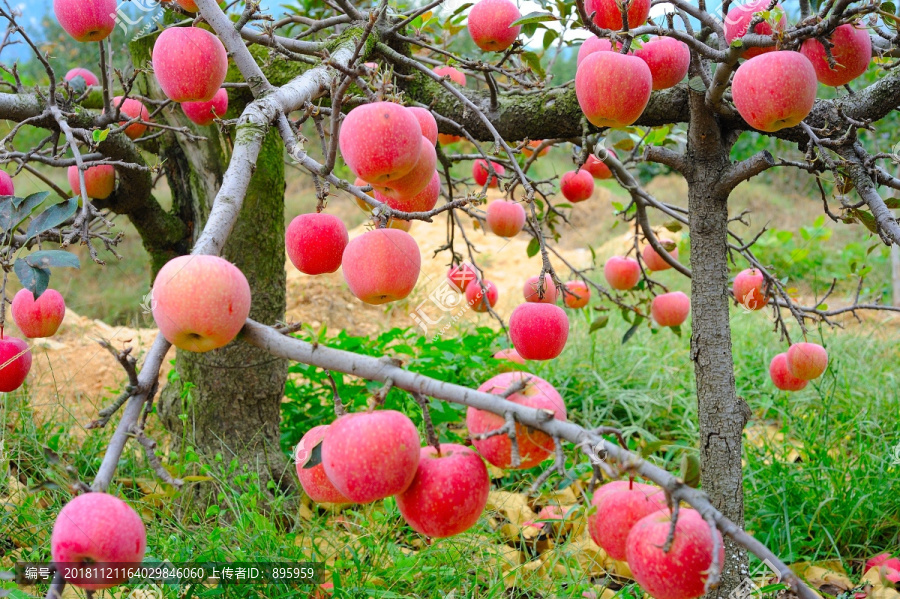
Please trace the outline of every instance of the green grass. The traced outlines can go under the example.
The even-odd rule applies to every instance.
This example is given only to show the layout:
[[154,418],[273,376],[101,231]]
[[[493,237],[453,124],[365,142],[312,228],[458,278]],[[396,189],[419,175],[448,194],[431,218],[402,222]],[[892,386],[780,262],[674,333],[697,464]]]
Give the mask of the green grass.
[[[763,313],[733,312],[737,389],[755,412],[751,427],[770,425],[796,444],[801,461],[785,458],[792,446],[786,440],[746,445],[747,528],[789,562],[835,558],[844,560],[849,571],[858,572],[858,561],[883,550],[896,552],[900,521],[900,486],[898,398],[900,387],[893,367],[900,353],[889,334],[876,334],[871,324],[822,336],[832,359],[826,375],[803,391],[790,394],[776,391],[766,376],[768,360],[783,348]],[[341,597],[436,597],[455,588],[457,596],[495,597],[505,589],[501,552],[504,541],[484,517],[472,531],[458,537],[426,544],[402,522],[393,501],[351,509],[343,513],[344,524],[335,525],[324,510],[299,519],[292,498],[280,495],[265,501],[255,476],[235,473],[240,465],[217,462],[202,466],[190,448],[171,466],[223,481],[207,516],[179,517],[166,495],[143,495],[154,482],[142,455],[132,446],[123,456],[114,490],[140,507],[149,531],[149,557],[174,561],[329,560],[329,570]],[[683,454],[697,452],[696,409],[688,337],[641,327],[626,345],[620,341],[629,326],[614,314],[608,327],[587,336],[587,318],[575,317],[570,344],[559,359],[549,364],[528,364],[536,374],[550,380],[566,397],[570,419],[585,424],[618,426],[625,431],[634,450],[651,446],[652,459],[678,473]],[[13,394],[2,413],[5,455],[27,491],[0,512],[0,567],[9,567],[9,559],[45,559],[53,518],[68,497],[69,465],[86,481],[95,473],[110,431],[96,431],[80,442],[69,436],[65,421],[36,428],[23,394]],[[498,371],[498,365],[488,358],[500,342],[486,329],[471,330],[462,344],[452,338],[433,343],[409,331],[393,330],[371,339],[341,335],[323,340],[330,345],[375,354],[386,352],[400,355],[412,369],[460,384],[476,385]],[[288,391],[283,430],[287,448],[307,429],[330,417],[330,389],[319,372],[295,365],[297,378]],[[565,541],[545,555],[553,574],[546,580],[520,566],[507,575],[519,591],[578,598],[589,583],[577,561],[579,552]],[[337,377],[343,398],[360,408],[375,387],[347,377]],[[463,413],[433,401],[438,427],[445,441],[459,438],[452,425]],[[522,490],[540,468],[494,481],[505,490]],[[420,420],[407,394],[393,390],[387,402]],[[574,476],[585,471],[584,459],[570,451],[568,467]],[[291,597],[291,591],[266,588],[265,597]],[[0,497],[12,493],[9,480],[1,478]],[[554,476],[542,492],[563,481]]]

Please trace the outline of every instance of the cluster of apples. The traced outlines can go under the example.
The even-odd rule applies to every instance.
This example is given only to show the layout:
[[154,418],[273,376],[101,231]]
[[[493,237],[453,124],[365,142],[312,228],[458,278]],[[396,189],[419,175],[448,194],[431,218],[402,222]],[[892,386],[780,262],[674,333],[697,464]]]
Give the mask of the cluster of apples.
[[124,572],[123,568],[103,567],[109,564],[138,564],[142,562],[146,548],[146,530],[138,513],[121,499],[107,493],[91,492],[76,497],[67,503],[58,514],[51,535],[51,554],[53,562],[59,564],[85,564],[97,569],[98,577],[84,576],[79,578],[67,579],[67,583],[79,588],[92,591],[110,588],[127,581],[127,576],[116,576],[118,572]]
[[[669,327],[679,326],[684,323],[690,312],[690,299],[685,293],[678,291],[656,295],[651,302],[651,316],[658,325]],[[625,256],[613,256],[607,260],[604,266],[604,276],[611,288],[620,291],[626,291],[634,288],[641,279],[641,268],[639,263],[636,259]],[[641,257],[648,270],[657,272],[670,269],[671,265],[651,246],[647,245],[642,250]],[[677,246],[673,241],[666,239],[659,239],[660,243],[674,260],[678,260],[678,251]]]
[[[474,525],[485,508],[490,488],[490,478],[483,459],[500,468],[512,468],[511,440],[504,434],[473,440],[474,449],[456,444],[440,444],[439,450],[431,446],[422,447],[417,428],[407,416],[392,409],[342,415],[329,425],[314,427],[303,436],[295,451],[297,474],[303,489],[313,501],[328,503],[370,503],[394,495],[402,517],[417,532],[433,538],[442,538],[461,533]],[[523,389],[508,396],[508,401],[533,408],[552,410],[556,419],[566,420],[566,409],[562,398],[552,385],[539,377],[519,372],[499,374],[481,385],[478,390],[487,393],[502,394],[511,386],[525,384]],[[520,469],[531,468],[548,458],[554,452],[554,441],[545,433],[517,424],[516,430],[521,460]],[[495,414],[469,407],[465,418],[472,436],[496,431],[505,425],[505,419]],[[321,462],[308,467],[315,448],[320,445]]]
[[[595,510],[587,519],[590,537],[614,559],[627,562],[634,578],[646,593],[657,599],[693,599],[703,595],[708,570],[712,563],[714,542],[711,529],[701,515],[695,509],[685,508],[679,509],[673,540],[668,552],[664,550],[671,526],[671,513],[668,508],[664,491],[657,486],[627,481],[613,481],[598,488],[591,500]],[[724,549],[720,532],[716,531],[719,552],[718,563],[724,564]]]
[[827,352],[821,345],[807,342],[802,342],[791,345],[787,352],[777,354],[770,363],[769,368],[770,377],[778,389],[788,391],[796,391],[804,389],[810,380],[814,380],[823,374],[827,368],[828,362]]

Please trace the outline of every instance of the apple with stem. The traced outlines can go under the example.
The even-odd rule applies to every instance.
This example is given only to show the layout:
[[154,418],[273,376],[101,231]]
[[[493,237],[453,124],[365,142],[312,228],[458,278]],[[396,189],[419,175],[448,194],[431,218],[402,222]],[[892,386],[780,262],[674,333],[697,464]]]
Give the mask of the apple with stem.
[[[641,256],[647,268],[652,271],[663,271],[673,268],[657,251],[654,247],[648,244],[642,250]],[[669,255],[672,259],[677,261],[678,257],[678,251],[677,244],[671,240],[659,238],[658,243]]]
[[117,4],[116,0],[53,0],[53,6],[55,15],[62,29],[78,42],[96,42],[106,39],[112,32],[116,26]]
[[[750,23],[756,14],[768,10],[769,0],[752,0],[743,4],[732,7],[727,14],[724,24],[725,41],[730,45],[734,40],[742,37],[747,34]],[[773,31],[772,24],[764,20],[754,27],[753,33],[759,35],[771,35],[776,32],[781,33],[787,25],[784,9],[780,4],[776,4],[775,10],[780,11],[781,15]],[[775,51],[774,43],[772,46],[747,48],[743,53],[743,57],[749,59],[764,53]]]
[[349,242],[349,234],[343,222],[334,215],[322,213],[300,214],[293,219],[286,229],[285,240],[285,248],[290,261],[297,269],[305,274],[314,275],[336,272],[341,265],[343,253]]
[[411,198],[423,190],[432,180],[436,174],[436,166],[437,158],[434,144],[424,136],[419,135],[420,147],[417,159],[412,169],[403,175],[380,183],[372,183],[378,200],[378,194],[397,200],[404,198]]
[[[617,31],[622,30],[624,26],[622,15],[622,3],[615,0],[586,0],[584,4],[586,15],[590,16],[594,12],[593,21],[599,28]],[[639,27],[647,21],[650,11],[650,0],[631,0],[627,8],[628,28],[633,29]]]
[[587,305],[590,301],[591,292],[587,284],[583,281],[579,280],[565,282],[565,288],[567,292],[563,292],[564,301],[565,305],[572,309],[579,309]]
[[828,355],[826,350],[819,344],[807,342],[802,342],[791,345],[787,353],[787,365],[788,369],[793,376],[799,379],[806,380],[812,380],[817,378],[823,374],[827,368],[828,362]]
[[212,100],[224,83],[228,68],[228,57],[224,46],[217,36],[199,27],[166,27],[160,34],[154,44],[152,55],[152,65],[154,74],[164,94],[174,102],[207,102]]
[[802,53],[791,51],[775,51],[762,54],[748,60],[739,66],[732,79],[732,94],[735,106],[740,115],[750,126],[765,132],[773,132],[798,125],[811,111],[816,99],[817,83],[816,72],[811,62]]
[[563,196],[568,200],[574,203],[580,202],[589,199],[593,193],[594,187],[594,179],[590,172],[583,169],[579,169],[575,171],[570,171],[563,174],[560,181],[560,188]]
[[[488,306],[494,307],[498,299],[499,292],[495,284],[489,281],[483,281],[481,284],[477,281],[467,286],[465,292],[468,305],[476,312],[488,312]],[[483,284],[484,290],[482,289]]]
[[484,186],[486,182],[489,189],[499,187],[499,181],[498,176],[503,176],[505,173],[505,169],[502,165],[492,161],[490,163],[496,175],[490,176],[490,182],[488,182],[489,174],[486,160],[478,159],[474,161],[472,173],[475,183],[480,186]]
[[121,96],[115,96],[112,101],[113,106],[118,107],[120,114],[128,118],[119,122],[120,126],[131,120],[138,119],[142,122],[136,122],[129,125],[124,129],[124,134],[128,137],[133,140],[140,138],[144,133],[148,127],[145,123],[150,121],[150,113],[143,103],[138,100]]
[[[94,199],[106,199],[112,194],[115,188],[115,168],[111,165],[98,165],[87,168],[84,172],[85,190],[88,197]],[[79,171],[78,166],[74,165],[67,168],[67,178],[74,195],[80,197],[81,194],[80,189]]]
[[47,288],[36,300],[31,290],[27,289],[22,289],[17,292],[11,304],[11,314],[16,325],[26,338],[42,338],[54,336],[65,317],[65,303],[63,297],[57,290]]
[[403,299],[410,294],[418,280],[421,264],[421,258],[419,248],[416,242],[407,232],[397,229],[376,229],[364,233],[352,240],[345,248],[342,259],[342,273],[351,293],[365,303],[373,305],[379,305]]
[[568,337],[569,329],[569,321],[565,311],[555,305],[540,303],[525,303],[516,307],[511,314],[509,321],[510,338],[515,348],[522,358],[529,360],[549,360],[558,356],[564,348]]
[[464,292],[471,283],[478,280],[478,276],[477,272],[473,266],[467,263],[460,263],[462,264],[452,266],[448,272],[447,278],[454,287],[461,292]]
[[510,47],[518,36],[521,30],[521,25],[512,26],[512,23],[520,18],[521,14],[515,4],[508,0],[479,0],[471,9],[468,15],[467,27],[472,40],[481,49],[485,51],[503,51]]
[[321,453],[325,474],[339,492],[354,503],[368,503],[401,493],[409,487],[415,476],[420,459],[420,438],[416,427],[406,415],[393,410],[376,410],[370,412],[352,413],[341,416],[330,425],[323,438]]
[[843,24],[834,29],[828,41],[833,45],[830,50],[835,66],[831,67],[823,44],[815,38],[808,39],[801,46],[800,51],[812,64],[819,82],[832,87],[839,87],[849,83],[866,72],[872,59],[872,45],[868,29],[857,27],[851,24]]
[[749,310],[759,310],[764,308],[767,304],[767,299],[765,278],[760,270],[754,268],[741,271],[735,278],[732,288],[733,296],[737,302]]
[[788,366],[788,354],[785,352],[776,355],[771,361],[769,367],[769,373],[774,385],[779,389],[785,391],[798,391],[803,389],[807,386],[808,381],[797,377],[792,374]]
[[[594,154],[588,154],[588,158],[582,167],[582,169],[588,172],[596,179],[602,180],[611,179],[613,176],[612,172],[607,165]],[[602,151],[607,152],[614,157],[618,157],[615,152],[604,148]]]
[[523,287],[523,296],[527,302],[555,304],[557,300],[557,289],[549,273],[544,274],[544,281],[543,288],[541,289],[539,276],[530,277],[525,283]]
[[501,200],[493,200],[488,206],[486,212],[486,220],[487,228],[496,235],[501,237],[510,238],[516,236],[524,227],[526,220],[526,214],[524,209],[520,203],[510,200]]
[[690,50],[684,42],[668,36],[658,36],[643,44],[641,48],[635,50],[634,54],[646,62],[651,72],[653,90],[661,90],[673,87],[682,81],[686,77],[690,63]]
[[[87,576],[65,580],[68,584],[87,590],[99,590],[109,588],[127,581],[129,577],[120,573],[125,573],[125,565],[138,566],[143,560],[146,548],[146,530],[138,513],[124,501],[107,493],[89,492],[72,498],[60,511],[53,526],[50,540],[52,561],[57,564],[90,566]],[[79,570],[73,567],[62,570]],[[90,576],[93,570],[98,576]]]
[[[477,389],[481,392],[502,395],[511,387],[525,385],[522,389],[511,394],[506,399],[510,402],[529,407],[553,411],[555,420],[566,420],[566,408],[561,396],[550,383],[536,375],[515,371],[500,374],[488,380]],[[466,411],[466,425],[473,441],[475,447],[488,462],[499,468],[510,468],[512,463],[511,442],[508,435],[496,435],[483,439],[477,439],[477,435],[488,433],[504,426],[505,418],[500,415],[470,407]],[[527,469],[535,466],[547,458],[554,451],[554,441],[547,434],[517,422],[515,428],[521,461],[519,469]]]
[[622,561],[626,560],[626,541],[629,533],[635,524],[646,516],[659,512],[669,513],[663,489],[655,486],[638,483],[632,483],[605,490],[606,484],[597,490],[591,503],[596,509],[588,518],[588,530],[593,541],[606,551],[609,556],[616,560]]
[[[606,52],[600,51],[588,55],[577,68],[575,80],[576,96],[582,111],[590,122],[597,127],[625,127],[635,122],[643,112],[649,101],[653,85],[652,75],[646,63],[635,55],[625,55],[615,52]],[[633,0],[632,5],[638,4]]]
[[682,292],[678,291],[658,295],[654,297],[651,303],[651,315],[658,325],[666,327],[672,327],[679,326],[686,320],[690,310],[690,300],[688,296]]
[[403,518],[415,531],[432,538],[444,538],[464,532],[476,524],[486,505],[490,488],[490,478],[482,458],[470,448],[461,445],[448,443],[439,445],[439,451],[431,446],[421,448],[418,466],[412,483],[396,497],[397,506]]
[[357,176],[374,185],[383,184],[406,175],[417,165],[422,147],[422,129],[415,115],[402,105],[390,102],[372,102],[355,107],[346,116],[341,125],[338,142],[341,154],[347,165]]
[[612,51],[613,46],[610,40],[598,37],[595,35],[584,40],[580,47],[577,55],[576,68],[578,67],[587,56],[596,52],[607,51]]
[[604,276],[611,287],[617,290],[629,290],[635,287],[640,280],[641,276],[641,270],[640,265],[637,260],[630,258],[617,256],[613,256],[607,260],[604,266]]
[[184,255],[170,260],[159,271],[153,284],[151,305],[154,319],[164,337],[179,349],[195,352],[206,352],[225,346],[237,336],[249,315],[251,300],[251,291],[246,277],[234,264],[218,256],[202,255]]
[[202,126],[207,126],[212,124],[216,118],[223,118],[228,108],[228,94],[226,89],[224,88],[218,90],[211,100],[204,102],[185,102],[180,105],[187,118],[196,124]]

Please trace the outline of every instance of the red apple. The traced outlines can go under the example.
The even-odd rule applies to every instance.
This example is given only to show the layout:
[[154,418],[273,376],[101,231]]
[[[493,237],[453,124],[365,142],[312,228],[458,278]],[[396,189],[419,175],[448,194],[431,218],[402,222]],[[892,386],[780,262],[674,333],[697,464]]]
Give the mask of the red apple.
[[[613,174],[607,165],[593,154],[590,154],[581,169],[590,173],[594,178],[602,180],[613,178]],[[614,157],[618,157],[614,151],[604,149],[603,151],[607,152]]]
[[438,136],[438,128],[436,120],[430,111],[421,107],[408,107],[408,109],[416,118],[420,125],[422,135],[429,140],[433,147],[437,142]]
[[787,353],[787,365],[788,369],[793,376],[799,379],[806,380],[812,380],[822,375],[827,368],[828,362],[828,356],[827,352],[820,344],[806,342],[792,344]]
[[358,176],[372,184],[382,184],[407,174],[415,167],[422,149],[422,131],[416,116],[403,106],[390,102],[374,102],[355,107],[345,117],[340,129],[339,138],[340,152],[348,166]]
[[0,196],[15,195],[14,184],[12,178],[6,171],[0,170]]
[[514,4],[508,0],[479,0],[471,9],[468,16],[468,31],[475,44],[484,51],[504,51],[512,45],[521,31],[521,25],[511,26],[512,23],[520,18],[521,14]]
[[[106,199],[112,194],[115,188],[115,168],[111,165],[99,165],[87,168],[84,172],[85,188],[88,197],[95,199]],[[72,189],[73,195],[80,197],[80,183],[78,173],[79,168],[75,165],[68,167],[67,174],[68,181]]]
[[453,286],[461,292],[465,291],[471,282],[478,280],[478,274],[474,267],[467,263],[463,263],[451,267],[448,273],[448,279]]
[[228,62],[227,53],[221,41],[209,31],[196,27],[168,27],[162,31],[155,42],[152,54],[153,71],[162,90],[169,99],[175,102],[210,102],[222,86],[228,70]]
[[[649,100],[653,84],[651,72],[646,63],[636,56],[602,51],[589,54],[577,68],[575,82],[577,99],[583,112],[591,123],[598,127],[624,127],[632,124],[640,117]],[[637,5],[638,1],[633,1],[632,6]]]
[[525,364],[525,361],[518,353],[513,347],[509,349],[504,349],[500,350],[493,355],[493,358],[499,360],[504,360],[523,365]]
[[21,289],[15,295],[11,305],[11,314],[17,326],[25,337],[32,338],[51,337],[56,333],[65,316],[65,303],[61,294],[53,289],[46,289],[36,301],[34,295],[29,289]]
[[641,275],[641,270],[638,261],[630,258],[625,257],[613,256],[607,260],[604,266],[604,275],[607,281],[612,288],[618,290],[628,290],[633,288],[640,281]]
[[154,319],[161,332],[168,341],[180,349],[195,352],[205,352],[225,346],[235,338],[249,315],[251,300],[251,292],[246,276],[234,265],[221,257],[206,255],[186,255],[173,258],[160,269],[153,284],[151,305]]
[[397,506],[404,520],[418,533],[434,538],[444,538],[464,532],[476,524],[486,505],[490,488],[490,478],[484,462],[472,449],[456,444],[441,444],[439,456],[434,447],[428,446],[421,448],[419,462],[415,477],[407,489],[396,496]]
[[[725,40],[729,45],[734,40],[744,36],[755,13],[767,10],[769,4],[768,0],[752,0],[744,4],[735,6],[728,11],[724,24]],[[775,50],[774,42],[773,45],[766,47],[748,48],[743,53],[743,57],[748,59]],[[760,35],[770,35],[774,32],[770,23],[764,21],[755,26],[753,33]],[[781,11],[782,15],[775,28],[780,33],[786,26],[787,22],[784,16],[784,8],[778,3],[774,9]]]
[[0,392],[11,392],[21,387],[30,369],[32,361],[32,355],[26,342],[21,339],[6,335],[8,336],[0,336]]
[[54,0],[53,5],[55,15],[61,27],[78,42],[91,42],[103,40],[109,36],[115,27],[116,21],[117,5],[116,0]]
[[757,56],[746,61],[736,71],[732,81],[732,93],[735,106],[743,119],[751,126],[761,131],[772,132],[798,125],[811,111],[816,99],[817,84],[816,73],[810,61],[801,53],[790,51],[774,51]]
[[649,515],[659,512],[669,515],[664,492],[659,487],[637,483],[626,485],[603,492],[597,491],[591,503],[597,510],[588,517],[588,529],[592,540],[605,550],[609,556],[616,560],[622,561],[626,560],[626,540],[630,531],[637,522]]
[[[517,371],[502,373],[488,380],[477,389],[481,392],[501,395],[512,385],[527,381],[524,389],[510,395],[507,400],[514,403],[532,408],[550,410],[557,420],[566,420],[566,409],[563,399],[552,385],[540,377],[530,374]],[[524,469],[534,467],[548,457],[555,450],[552,438],[545,433],[517,423],[516,432],[521,461],[519,468]],[[509,468],[511,464],[511,443],[508,435],[496,435],[482,440],[473,439],[474,446],[488,462],[500,468]],[[469,407],[466,414],[466,425],[470,434],[474,436],[496,430],[504,425],[505,421],[503,416]]]
[[544,275],[544,284],[542,290],[540,287],[540,277],[536,276],[530,277],[525,283],[523,287],[523,295],[526,302],[555,304],[558,296],[556,288],[549,273]]
[[662,36],[654,38],[644,44],[633,53],[646,62],[651,72],[653,84],[653,90],[661,90],[673,87],[686,77],[690,63],[690,50],[684,42],[671,37]]
[[487,294],[482,290],[482,286],[477,281],[467,286],[465,291],[467,302],[475,312],[488,312],[486,303],[491,307],[495,306],[498,299],[498,289],[491,281],[484,281],[482,282]]
[[580,168],[579,170],[566,172],[561,178],[560,187],[562,193],[565,198],[574,203],[580,202],[590,198],[593,192],[594,186],[594,181],[591,173]]
[[[648,244],[642,249],[642,258],[647,268],[652,271],[663,271],[672,268],[654,248]],[[677,245],[672,241],[667,239],[659,238],[658,241],[667,252],[672,259],[677,261],[678,257],[678,252]]]
[[420,273],[421,259],[419,248],[415,240],[407,232],[397,229],[376,229],[364,233],[351,241],[343,252],[342,263],[343,276],[351,292],[364,303],[378,305],[403,299],[409,295],[417,282]]
[[378,410],[373,412],[351,413],[340,417],[331,424],[325,433],[321,451],[325,473],[340,493],[355,503],[368,503],[400,493],[407,489],[413,480],[420,460],[420,439],[417,429],[410,419],[402,413],[391,410]]
[[831,48],[831,53],[835,62],[835,68],[830,67],[825,50],[821,42],[813,38],[806,40],[801,47],[800,51],[811,63],[815,71],[818,81],[828,86],[837,87],[847,84],[866,72],[872,57],[871,41],[868,30],[864,28],[858,28],[850,24],[844,24],[836,27],[828,41],[835,45]]
[[[683,508],[678,513],[673,542],[669,551],[665,553],[664,548],[671,525],[671,516],[667,511],[650,514],[636,523],[628,535],[626,543],[626,557],[634,578],[643,590],[657,599],[693,599],[704,595],[706,578],[713,559],[713,537],[709,525],[695,509]],[[724,564],[724,547],[721,534],[716,530],[718,551],[718,564]]]
[[516,350],[526,360],[548,360],[557,357],[565,347],[569,330],[569,322],[565,311],[555,305],[539,303],[525,303],[516,307],[510,317],[509,322],[510,337]]
[[522,205],[514,201],[501,199],[492,201],[488,206],[486,212],[486,220],[487,228],[496,235],[507,238],[516,236],[524,227],[526,220],[526,214]]
[[[474,161],[472,174],[476,184],[483,187],[488,180],[489,173],[486,160],[478,159]],[[505,168],[499,164],[491,161],[491,165],[496,174],[502,177],[505,173]],[[489,188],[495,188],[499,187],[499,181],[497,176],[491,176],[488,185]]]
[[770,377],[777,389],[788,391],[796,391],[804,389],[807,385],[809,381],[798,378],[791,373],[788,364],[788,357],[787,353],[780,353],[775,356],[770,363],[769,370]]
[[[150,113],[141,101],[130,98],[124,98],[121,96],[115,96],[112,102],[114,106],[118,107],[121,115],[127,118],[118,123],[121,125],[133,119],[139,119],[144,122],[150,122]],[[136,122],[125,128],[124,134],[133,140],[142,136],[147,129],[147,125],[140,122]]]
[[90,492],[73,498],[59,511],[51,535],[51,555],[54,563],[72,565],[81,564],[99,570],[97,577],[87,576],[66,580],[73,586],[88,590],[106,589],[127,581],[129,576],[117,574],[125,570],[124,565],[137,566],[142,562],[146,548],[146,530],[138,513],[121,499],[109,494]]
[[450,80],[463,87],[467,85],[467,80],[465,74],[453,67],[449,66],[438,66],[434,68],[434,72],[440,76],[448,76]]
[[577,280],[566,282],[565,287],[569,293],[563,293],[565,305],[570,308],[577,309],[584,307],[589,303],[591,294],[587,284],[582,281]]
[[213,123],[216,118],[223,118],[228,109],[228,94],[226,88],[219,89],[211,100],[206,102],[185,102],[181,104],[182,109],[185,115],[193,122],[201,126],[207,126]]
[[99,85],[99,80],[97,76],[93,74],[90,70],[82,68],[74,68],[68,71],[64,77],[65,81],[71,81],[78,77],[82,78],[87,86],[94,86]]
[[[545,140],[531,140],[526,146],[522,148],[522,152],[525,156],[530,158],[533,154],[535,149],[539,147]],[[550,150],[550,146],[544,148],[539,152],[538,157],[543,156],[547,154]]]
[[662,294],[655,297],[651,303],[651,314],[654,320],[661,326],[672,327],[681,325],[686,319],[690,311],[690,300],[687,295],[680,291]]
[[[375,199],[382,202],[395,209],[407,212],[426,212],[432,210],[435,206],[440,198],[441,186],[440,176],[437,171],[433,171],[430,181],[422,190],[415,194],[410,196],[401,195],[397,197],[384,196],[380,191],[375,191]],[[396,221],[397,222],[409,222],[407,221]],[[395,222],[392,218],[391,223]]]
[[195,0],[175,0],[178,5],[186,11],[193,13],[196,13],[200,10],[196,4]]
[[612,44],[610,40],[593,35],[585,40],[580,47],[577,56],[576,66],[580,66],[581,62],[589,55],[595,52],[606,51],[612,51]]
[[349,242],[348,232],[343,222],[334,215],[322,213],[300,214],[293,219],[286,229],[285,249],[291,262],[297,269],[306,274],[315,275],[335,272],[340,268],[344,250]]
[[403,175],[380,183],[372,183],[373,187],[376,192],[376,199],[378,199],[378,193],[390,198],[397,200],[404,198],[410,198],[424,190],[437,174],[435,169],[437,158],[434,144],[424,136],[419,135],[420,149],[416,162],[412,169]]
[[[621,30],[623,26],[621,3],[614,0],[585,0],[585,11],[588,16],[595,12],[593,20],[597,26],[604,29]],[[631,0],[627,13],[629,29],[634,29],[642,25],[647,21],[650,10],[650,0]]]
[[749,310],[759,310],[764,308],[767,304],[765,279],[761,271],[754,269],[747,269],[740,272],[735,278],[732,289],[735,300]]
[[302,487],[306,494],[316,503],[349,503],[351,501],[338,491],[325,473],[324,465],[320,463],[310,468],[304,468],[312,454],[312,450],[321,442],[330,425],[321,425],[312,428],[302,437],[295,450],[295,462],[297,474]]

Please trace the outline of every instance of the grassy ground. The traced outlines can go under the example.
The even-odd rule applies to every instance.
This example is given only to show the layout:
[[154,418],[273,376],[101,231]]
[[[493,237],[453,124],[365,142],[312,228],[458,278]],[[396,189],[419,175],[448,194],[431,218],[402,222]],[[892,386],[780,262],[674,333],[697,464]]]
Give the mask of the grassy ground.
[[[897,417],[900,387],[893,369],[899,354],[895,341],[897,322],[867,323],[847,333],[823,333],[832,360],[826,375],[803,391],[791,394],[776,391],[766,377],[769,358],[783,349],[762,313],[733,312],[737,388],[755,412],[746,439],[747,528],[790,562],[839,559],[855,579],[861,560],[881,550],[897,551],[900,528],[900,421]],[[239,465],[219,462],[202,468],[191,451],[169,456],[173,471],[223,480],[212,506],[189,518],[178,517],[166,489],[154,482],[137,450],[125,452],[115,490],[141,509],[149,532],[148,557],[174,561],[324,560],[341,597],[440,597],[497,597],[509,586],[530,597],[576,597],[597,583],[619,588],[628,580],[601,576],[576,537],[536,540],[497,525],[515,520],[499,506],[489,510],[473,530],[461,536],[428,544],[405,526],[392,500],[335,514],[296,503],[296,498],[280,496],[267,501],[252,476],[232,476]],[[626,345],[619,342],[627,327],[616,314],[608,327],[588,336],[586,318],[576,318],[571,343],[559,359],[550,364],[528,364],[534,373],[551,381],[566,398],[570,419],[586,424],[619,426],[628,433],[629,443],[677,473],[684,455],[696,454],[696,413],[688,339],[666,331],[639,330]],[[67,435],[68,423],[58,422],[36,429],[23,394],[13,394],[0,414],[5,456],[14,475],[0,484],[7,509],[0,511],[0,570],[18,559],[46,560],[49,535],[56,512],[68,498],[66,466],[73,468],[84,481],[93,477],[110,431],[94,431],[80,446]],[[464,343],[448,339],[434,344],[409,333],[389,332],[376,339],[336,338],[329,343],[372,353],[386,350],[403,355],[410,367],[457,383],[477,385],[499,369],[488,357],[498,342],[484,329],[470,332]],[[293,400],[285,404],[285,436],[296,438],[328,413],[329,387],[311,371],[287,392]],[[497,488],[520,492],[538,470],[496,479]],[[444,439],[459,438],[453,422],[461,413],[437,410]],[[556,487],[579,487],[555,476],[531,506],[548,504]],[[366,397],[366,387],[339,377],[342,397]],[[584,461],[571,455],[568,474],[576,479],[584,473]],[[259,597],[295,597],[297,592],[268,588]],[[409,408],[410,400],[395,390],[390,400]],[[298,418],[292,407],[302,401],[307,418]]]

